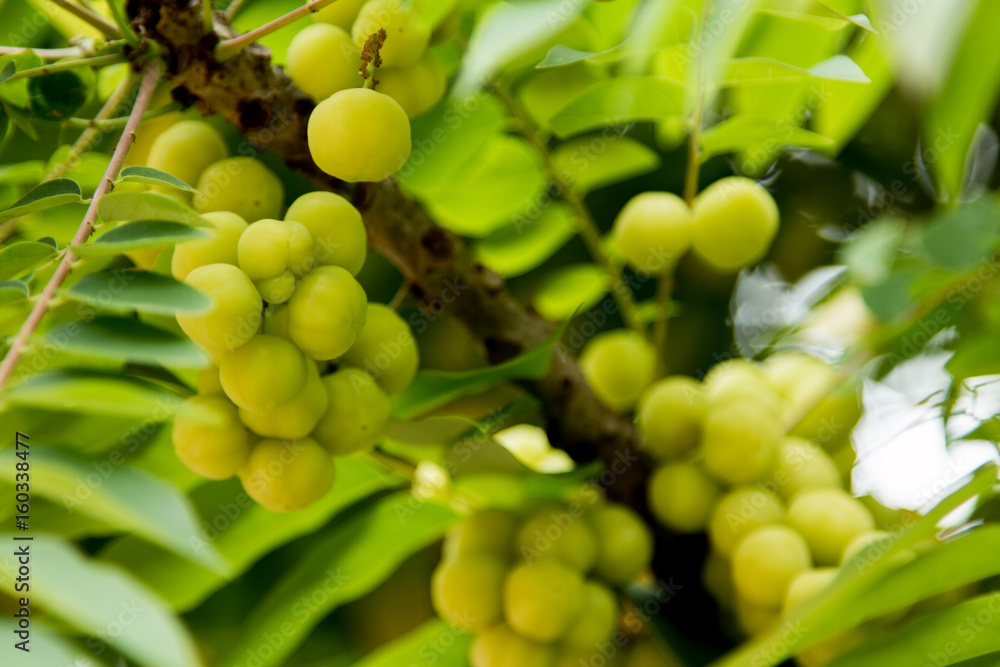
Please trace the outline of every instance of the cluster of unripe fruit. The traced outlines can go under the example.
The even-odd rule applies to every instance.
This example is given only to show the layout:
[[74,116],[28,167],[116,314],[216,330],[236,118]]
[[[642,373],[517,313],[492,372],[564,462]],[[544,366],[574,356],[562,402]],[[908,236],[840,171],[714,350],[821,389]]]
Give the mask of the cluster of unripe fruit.
[[[771,363],[756,364],[743,360],[732,360],[716,365],[701,382],[677,375],[653,383],[642,394],[635,413],[644,448],[659,462],[649,480],[648,499],[651,512],[662,524],[678,533],[707,532],[712,549],[705,568],[706,586],[735,617],[741,630],[751,636],[769,629],[785,614],[821,591],[837,576],[837,567],[872,542],[890,537],[877,529],[873,515],[865,505],[842,488],[841,473],[827,451],[807,438],[786,436],[784,425],[790,415],[801,414],[804,376],[794,377],[795,355],[777,355]],[[799,659],[808,664],[823,664],[806,656]],[[811,362],[801,361],[799,368],[811,368]]]
[[[390,415],[389,395],[409,385],[418,367],[418,350],[407,323],[390,307],[368,303],[364,289],[355,278],[366,256],[366,235],[360,213],[344,198],[328,192],[310,192],[295,200],[280,220],[283,192],[280,181],[260,163],[250,158],[231,158],[209,164],[200,175],[184,170],[183,147],[173,143],[158,151],[161,142],[173,142],[172,134],[211,137],[215,130],[203,123],[189,121],[167,131],[153,144],[149,165],[170,171],[205,188],[193,201],[208,226],[209,237],[180,243],[172,250],[171,269],[173,276],[207,295],[213,304],[207,311],[176,316],[181,329],[209,356],[214,365],[200,373],[198,394],[186,400],[189,408],[175,419],[173,438],[176,454],[190,469],[212,480],[239,475],[248,494],[269,510],[288,511],[301,508],[324,496],[331,486],[335,475],[333,458],[372,448],[381,436]],[[212,192],[219,166],[246,159]],[[253,188],[247,181],[266,183],[273,179],[277,186],[273,192]],[[230,203],[237,211],[220,209]]]
[[286,67],[293,81],[306,93],[320,102],[310,117],[308,132],[310,150],[317,165],[332,176],[350,182],[381,180],[395,173],[407,160],[410,150],[409,118],[420,115],[435,105],[445,93],[446,77],[442,64],[428,48],[436,32],[426,24],[410,4],[401,0],[339,0],[314,14],[317,23],[304,29],[293,38],[286,55]]
[[[601,651],[619,630],[622,609],[615,589],[627,585],[648,568],[652,554],[652,537],[639,516],[623,505],[598,501],[591,505],[550,503],[522,515],[499,509],[487,509],[470,516],[445,540],[443,560],[432,577],[432,599],[438,614],[456,628],[477,634],[469,652],[471,667],[574,667],[597,660],[606,665],[608,651]],[[645,665],[645,649],[624,665]]]

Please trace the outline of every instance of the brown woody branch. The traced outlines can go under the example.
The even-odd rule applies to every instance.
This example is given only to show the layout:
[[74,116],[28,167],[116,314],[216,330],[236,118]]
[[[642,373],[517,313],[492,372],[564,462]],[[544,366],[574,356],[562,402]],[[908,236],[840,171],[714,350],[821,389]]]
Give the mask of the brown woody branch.
[[[307,148],[306,127],[314,103],[293,84],[282,69],[271,65],[269,50],[254,44],[221,63],[213,55],[217,41],[234,36],[230,26],[218,21],[215,34],[204,35],[200,7],[180,1],[129,0],[128,9],[137,33],[157,43],[162,48],[169,75],[178,85],[174,95],[208,114],[219,114],[236,126],[255,147],[274,151],[318,188],[346,192],[347,186],[321,172],[313,162]],[[422,305],[428,306],[445,293],[459,293],[449,310],[483,342],[493,362],[504,361],[544,341],[553,331],[552,324],[534,315],[505,289],[503,278],[475,261],[460,238],[436,224],[422,207],[399,190],[392,179],[353,188],[353,200],[363,214],[371,246],[392,261],[405,276]],[[549,374],[530,388],[544,404],[552,441],[580,461],[600,457],[609,462],[619,457],[636,455],[632,423],[603,406],[587,386],[575,361],[564,351],[557,348]],[[646,461],[642,456],[607,489],[611,495],[642,509]]]

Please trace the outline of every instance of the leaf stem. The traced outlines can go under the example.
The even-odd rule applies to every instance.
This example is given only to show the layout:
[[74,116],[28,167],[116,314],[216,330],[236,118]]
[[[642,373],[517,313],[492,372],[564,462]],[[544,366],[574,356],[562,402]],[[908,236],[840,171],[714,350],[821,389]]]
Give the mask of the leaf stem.
[[15,73],[3,83],[8,83],[15,80],[47,75],[55,72],[69,70],[81,67],[97,67],[127,61],[126,55],[120,53],[110,54],[55,62],[44,66],[22,70]]
[[[70,118],[63,121],[64,125],[68,127],[79,129],[116,130],[125,127],[130,117],[118,117],[103,119],[96,116],[92,119],[82,118]],[[153,119],[183,109],[183,105],[179,102],[174,101],[146,112],[142,118],[143,121]]]
[[214,15],[213,0],[201,0],[203,24],[203,33],[208,34],[214,31]]
[[[98,204],[101,198],[111,190],[114,181],[134,140],[137,129],[159,79],[161,66],[159,62],[148,63],[144,68],[141,86],[124,130],[118,142],[106,169],[71,244],[84,244],[89,237],[98,214]],[[0,366],[0,388],[2,388],[11,375],[21,356],[28,340],[37,328],[47,311],[49,304],[69,273],[76,258],[73,252],[68,249],[12,342]]]
[[54,4],[69,12],[98,30],[109,39],[121,38],[122,34],[118,27],[108,20],[89,9],[83,6],[69,0],[49,0]]
[[227,21],[231,22],[246,3],[246,0],[233,0],[225,10],[224,14]]
[[231,57],[247,46],[263,37],[292,23],[308,14],[313,13],[335,1],[336,0],[312,0],[308,3],[253,30],[233,38],[222,41],[216,46],[215,55],[217,60],[222,61]]
[[511,93],[500,81],[494,80],[491,84],[491,88],[520,126],[520,132],[532,145],[541,158],[548,177],[557,188],[561,197],[573,211],[578,232],[592,257],[605,271],[609,277],[613,294],[625,325],[637,331],[643,331],[643,327],[638,317],[631,289],[625,282],[620,267],[614,263],[602,247],[600,231],[583,198],[568,180],[564,178],[554,164],[548,146],[541,136],[537,128],[524,112]]
[[[71,147],[66,156],[43,177],[42,182],[58,178],[64,175],[80,157],[87,150],[103,137],[103,131],[95,125],[90,125],[77,139]],[[118,85],[91,122],[106,120],[121,106],[135,81],[134,73],[130,71]]]

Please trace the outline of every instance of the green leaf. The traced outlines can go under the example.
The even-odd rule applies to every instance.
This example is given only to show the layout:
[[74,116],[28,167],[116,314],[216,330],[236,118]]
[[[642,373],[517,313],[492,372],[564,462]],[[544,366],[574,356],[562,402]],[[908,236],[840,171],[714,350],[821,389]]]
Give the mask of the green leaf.
[[854,83],[871,83],[870,79],[848,55],[837,54],[807,69],[798,67],[769,58],[757,57],[748,57],[731,59],[720,85],[729,87],[751,85],[765,85],[785,81],[796,81],[812,79]]
[[652,121],[664,116],[680,113],[683,107],[684,85],[671,78],[654,76],[634,77],[609,79],[593,85],[550,120],[555,132],[562,138],[604,126],[628,124],[638,121]]
[[212,301],[196,289],[165,275],[143,271],[114,269],[104,271],[86,276],[62,292],[66,297],[101,308],[120,310],[131,310],[166,315],[202,312],[212,307]]
[[207,238],[211,235],[202,230],[181,223],[157,220],[139,220],[121,225],[102,234],[89,244],[71,245],[70,248],[77,257],[88,257],[112,255],[135,250],[168,246],[185,241],[202,238]]
[[968,204],[946,209],[924,228],[921,238],[921,244],[925,252],[938,264],[954,269],[959,269],[971,267],[993,256],[1000,243],[1000,206],[994,197],[987,196]]
[[872,222],[842,244],[838,252],[838,261],[847,265],[851,279],[862,285],[875,285],[885,280],[890,276],[893,263],[902,245],[907,226],[904,221],[890,217],[884,217]]
[[606,133],[598,137],[582,137],[560,144],[552,153],[551,159],[556,170],[579,192],[584,193],[641,175],[657,169],[661,163],[659,155],[643,143],[626,136]]
[[[31,637],[29,654],[14,648],[13,643],[19,639],[4,643],[0,649],[0,660],[6,665],[17,665],[21,667],[51,667],[55,665],[74,667],[107,667],[107,663],[99,660],[89,651],[84,651],[61,633],[38,619],[32,619],[30,629]],[[17,629],[15,618],[10,620],[4,619],[0,624],[0,633],[12,638],[17,636],[13,634]]]
[[196,190],[183,181],[168,173],[151,167],[136,165],[124,167],[119,174],[119,181],[134,182],[156,186],[167,186],[191,192],[197,192]]
[[[290,541],[318,530],[334,516],[361,499],[383,490],[400,486],[403,481],[361,456],[348,456],[336,460],[338,478],[330,493],[309,507],[289,514],[272,513],[250,499],[236,479],[201,486],[192,492],[191,499],[203,521],[208,537],[193,544],[194,548],[214,546],[230,564],[233,577],[243,574],[262,557]],[[148,585],[176,609],[183,612],[193,608],[226,584],[227,579],[171,552],[167,552],[135,537],[124,537],[113,542],[101,554],[101,559],[125,568]]]
[[499,133],[507,122],[505,111],[495,96],[484,93],[459,101],[451,101],[438,105],[426,113],[422,114],[411,122],[412,147],[409,159],[396,176],[407,189],[422,197],[430,197],[442,188],[442,183],[450,182],[481,151],[483,146]]
[[440,371],[420,371],[409,387],[393,397],[393,418],[400,420],[408,419],[450,402],[465,395],[484,391],[506,380],[536,380],[542,378],[548,371],[555,346],[565,328],[565,323],[543,343],[501,364],[471,371],[454,372]]
[[207,356],[187,338],[142,322],[136,319],[123,317],[101,316],[89,322],[72,321],[58,326],[45,334],[44,339],[68,352],[88,356],[143,364],[158,365],[180,368],[202,368],[209,364]]
[[837,11],[825,3],[815,0],[807,0],[803,2],[799,0],[767,0],[761,11],[772,13],[792,14],[826,20],[833,20],[841,24],[850,24],[872,33],[876,33],[869,18],[864,14],[846,15]]
[[[886,637],[876,639],[844,654],[830,663],[830,667],[881,667],[885,665],[928,664],[943,667],[1000,651],[1000,624],[992,622],[1000,608],[1000,600],[995,592],[974,598],[914,620],[902,629]],[[978,619],[990,619],[985,622]]]
[[927,112],[923,136],[929,151],[932,146],[936,157],[934,168],[943,191],[943,197],[953,200],[959,195],[967,158],[979,123],[988,123],[995,109],[1000,91],[1000,42],[996,38],[995,26],[1000,24],[1000,3],[983,0],[974,3],[974,10],[953,62],[942,89],[933,99]]
[[[0,88],[0,98],[5,102],[22,109],[29,105],[28,84],[28,79],[18,79],[4,83]],[[27,50],[11,55],[0,57],[0,62],[6,67],[8,62],[14,63],[16,72],[43,66],[44,62],[35,52]]]
[[518,137],[501,135],[495,137],[484,146],[480,146],[476,160],[457,181],[441,181],[426,203],[434,215],[443,225],[460,234],[477,237],[485,236],[516,217],[529,215],[537,206],[538,199],[547,182],[540,158],[534,148],[525,140]]
[[11,207],[0,213],[0,222],[64,204],[81,201],[81,190],[79,185],[71,179],[61,178],[52,180],[37,186],[16,202]]
[[22,186],[35,185],[41,180],[46,172],[46,163],[41,160],[28,160],[14,164],[0,166],[0,185]]
[[156,421],[164,421],[172,418],[174,414],[182,414],[195,418],[204,418],[203,414],[182,403],[181,398],[167,389],[148,380],[127,375],[78,370],[52,370],[32,375],[19,384],[4,391],[3,397],[12,404],[49,410],[57,412],[75,412],[149,419],[154,416]]
[[549,273],[540,283],[533,298],[534,307],[542,316],[551,321],[565,321],[577,312],[582,312],[597,304],[608,291],[609,281],[607,274],[601,266],[589,263],[583,263],[561,267]]
[[473,251],[478,261],[502,275],[508,277],[520,275],[539,267],[576,234],[575,218],[569,207],[560,202],[551,203],[535,216],[522,218],[494,232],[474,245]]
[[435,618],[426,622],[402,636],[381,646],[354,663],[352,667],[399,667],[403,665],[410,667],[467,667],[469,646],[472,639],[472,635],[458,631],[441,619]]
[[543,61],[536,65],[536,69],[554,68],[586,61],[598,63],[612,63],[627,55],[626,46],[629,40],[626,41],[612,48],[599,52],[591,52],[574,49],[564,45],[556,45],[550,49]]
[[57,251],[47,243],[27,241],[12,244],[0,249],[0,281],[18,277],[33,269],[54,255]]
[[30,294],[28,286],[25,282],[18,280],[6,280],[0,282],[0,305],[7,305],[27,299]]
[[2,83],[8,79],[14,74],[16,70],[16,66],[13,60],[8,60],[0,72],[0,83]]
[[[209,545],[197,549],[193,546],[204,539],[197,517],[188,499],[173,486],[148,473],[128,465],[123,454],[119,450],[106,457],[92,460],[81,458],[66,450],[43,446],[30,448],[33,473],[31,479],[33,493],[61,504],[68,509],[96,519],[160,545],[206,567],[225,574],[229,566],[215,548]],[[6,448],[0,455],[3,465],[3,482],[13,489],[16,458],[14,448]]]
[[[274,633],[279,633],[283,640],[259,667],[280,666],[308,634],[330,611],[343,604],[361,597],[387,578],[408,556],[441,538],[459,516],[454,510],[431,502],[415,501],[409,492],[402,492],[384,498],[336,525],[292,566],[288,572],[257,605],[247,620],[239,642],[220,663],[220,667],[244,666],[247,655]],[[301,614],[302,600],[310,600],[309,613]]]
[[[42,575],[31,579],[31,599],[34,604],[49,611],[83,634],[110,645],[139,663],[151,667],[198,667],[203,664],[193,640],[180,622],[166,605],[143,585],[120,570],[90,560],[61,538],[44,534],[35,534],[30,544],[32,568]],[[14,555],[7,555],[0,562],[0,577],[6,590],[11,590],[18,570]],[[12,534],[0,536],[7,545],[15,544]]]
[[[776,148],[786,146],[792,146],[822,150],[829,150],[835,145],[832,139],[789,124],[787,121],[778,121],[768,118],[760,118],[739,114],[701,132],[699,139],[702,161],[706,161],[712,157],[726,153],[740,152],[764,144],[769,144]],[[755,171],[749,168],[744,171]],[[753,158],[746,158],[745,162]]]
[[[37,129],[29,116],[21,110],[5,102],[2,105],[3,112],[9,119],[15,128],[20,130],[28,137],[34,141],[38,141],[40,137]],[[27,83],[23,80],[19,80],[14,83]],[[13,132],[13,128],[8,126],[8,132]],[[0,87],[1,93],[5,87]]]
[[94,76],[92,71],[82,68],[77,71],[59,71],[30,78],[28,82],[28,88],[31,109],[35,116],[47,120],[60,120],[71,117],[86,103],[94,84]]
[[211,226],[192,209],[164,194],[146,191],[125,191],[106,195],[99,200],[98,212],[102,220],[108,222],[142,220],[158,220],[176,222],[198,227]]
[[579,2],[567,3],[563,0],[538,0],[532,3],[518,4],[497,3],[485,11],[476,23],[471,34],[461,70],[453,87],[453,97],[465,96],[477,90],[497,71],[509,62],[539,46],[566,28],[580,15],[587,3]]

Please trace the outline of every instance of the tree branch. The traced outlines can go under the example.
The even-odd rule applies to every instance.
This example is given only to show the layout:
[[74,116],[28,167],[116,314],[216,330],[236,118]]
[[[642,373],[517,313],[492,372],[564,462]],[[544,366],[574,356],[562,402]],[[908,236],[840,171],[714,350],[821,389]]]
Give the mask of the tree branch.
[[[314,102],[297,89],[281,68],[271,67],[269,51],[255,43],[220,63],[214,56],[215,41],[230,35],[202,35],[199,7],[178,1],[130,0],[128,8],[137,30],[161,45],[171,76],[178,85],[174,95],[199,107],[205,114],[219,114],[237,127],[257,148],[274,151],[317,188],[345,192],[350,188],[320,171],[309,156],[306,127]],[[392,179],[377,183],[360,184],[353,189],[353,201],[363,215],[371,246],[395,264],[411,284],[414,295],[424,308],[439,309],[442,303],[483,342],[493,362],[502,362],[543,342],[555,330],[552,324],[534,315],[508,293],[500,276],[474,261],[462,239],[436,224],[422,207],[400,191]],[[530,387],[544,404],[552,441],[578,460],[629,460],[629,464],[608,489],[609,494],[636,507],[644,507],[644,480],[648,461],[635,450],[633,424],[601,404],[588,387],[576,363],[566,351],[557,347],[548,375]]]
[[[136,131],[160,76],[160,63],[154,63],[146,66],[140,89],[125,128],[71,244],[78,245],[86,242],[93,230],[93,225],[98,215],[98,204],[101,198],[111,190],[115,179],[135,138]],[[68,248],[57,268],[39,296],[27,318],[12,342],[0,366],[0,389],[11,375],[23,352],[28,339],[35,331],[48,309],[49,304],[71,270],[76,257]]]

